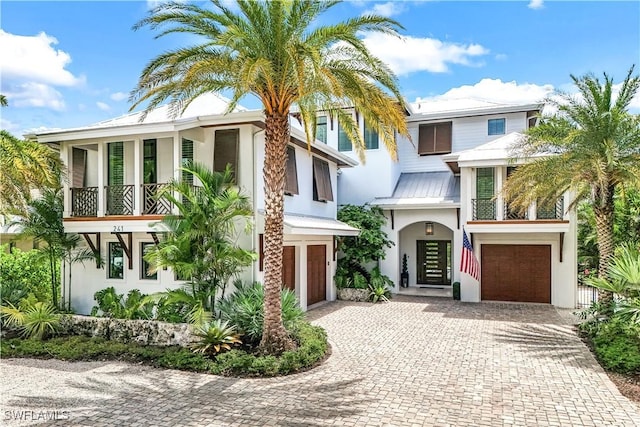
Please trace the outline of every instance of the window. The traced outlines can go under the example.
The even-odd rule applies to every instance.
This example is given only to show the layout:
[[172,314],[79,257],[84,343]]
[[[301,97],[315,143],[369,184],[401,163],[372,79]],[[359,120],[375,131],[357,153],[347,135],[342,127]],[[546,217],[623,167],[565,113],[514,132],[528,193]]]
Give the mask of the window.
[[332,187],[331,183],[329,166],[327,162],[314,157],[313,160],[313,200],[322,202],[333,201]]
[[85,150],[73,147],[72,150],[72,188],[80,188],[85,187],[86,183],[86,173],[87,151]]
[[489,119],[488,122],[488,135],[501,135],[505,134],[505,124],[506,120],[503,118],[499,118],[501,119]]
[[287,155],[285,171],[285,187],[284,192],[288,195],[292,195],[299,194],[297,175],[296,155],[294,147],[288,145],[287,150]]
[[327,117],[325,116],[319,116],[316,120],[316,139],[326,144],[327,142]]
[[450,153],[452,149],[452,122],[420,125],[419,128],[419,132],[418,155],[424,155],[443,154]]
[[218,130],[215,132],[214,155],[214,171],[223,172],[229,163],[231,167],[234,177],[237,177],[237,165],[238,151],[239,129],[228,129],[226,130]]
[[366,149],[379,149],[379,139],[378,132],[374,129],[367,126],[365,121],[364,132],[364,140]]
[[108,157],[107,178],[109,186],[122,186],[124,182],[124,149],[123,142],[113,142],[107,144]]
[[494,168],[478,168],[476,174],[476,197],[479,199],[492,199],[494,195]]
[[538,119],[538,111],[528,111],[526,116],[527,118],[527,128],[531,128],[536,126]]
[[338,147],[339,151],[352,151],[352,145],[350,140],[343,128],[341,124],[339,122],[338,129]]
[[[182,168],[192,164],[194,160],[194,146],[193,141],[183,138],[181,142],[181,162]],[[192,185],[193,185],[193,175],[182,170],[182,180]]]
[[108,242],[108,257],[109,261],[108,270],[108,279],[124,279],[124,252],[122,247],[119,242]]
[[158,275],[156,270],[153,274],[148,273],[151,268],[151,264],[143,258],[147,251],[151,249],[156,244],[152,242],[143,242],[140,247],[141,247],[140,255],[141,259],[141,267],[140,278],[143,280],[157,280]]
[[156,139],[149,139],[143,141],[143,184],[152,184],[157,182],[157,152]]

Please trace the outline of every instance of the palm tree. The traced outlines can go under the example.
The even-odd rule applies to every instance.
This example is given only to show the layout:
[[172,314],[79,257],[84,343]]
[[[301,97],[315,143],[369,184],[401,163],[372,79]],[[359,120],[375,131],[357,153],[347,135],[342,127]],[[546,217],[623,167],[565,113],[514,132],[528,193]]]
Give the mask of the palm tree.
[[6,131],[0,130],[0,175],[0,214],[5,216],[11,214],[24,215],[27,211],[27,205],[30,199],[30,189],[52,188],[58,186],[63,167],[58,154],[48,146],[32,141],[25,141],[16,138]]
[[294,345],[283,325],[281,317],[280,298],[283,234],[284,178],[287,144],[290,138],[289,117],[292,107],[301,116],[309,145],[315,138],[316,112],[324,109],[337,118],[362,159],[365,145],[356,121],[343,107],[354,107],[380,136],[392,157],[396,158],[395,132],[407,134],[402,100],[395,76],[388,66],[372,55],[358,36],[361,31],[396,35],[401,26],[394,20],[374,15],[356,17],[331,25],[321,24],[321,15],[339,2],[310,0],[268,1],[237,0],[237,13],[219,0],[211,0],[211,10],[191,4],[173,2],[160,5],[136,25],[135,29],[147,26],[161,31],[158,37],[173,33],[186,33],[198,35],[202,43],[165,52],[151,61],[143,71],[137,86],[131,93],[132,109],[148,100],[147,111],[169,99],[174,113],[182,112],[190,102],[201,94],[226,90],[232,94],[227,111],[231,112],[246,94],[254,95],[262,102],[265,118],[265,156],[263,172],[265,186],[264,309],[265,316],[261,351],[275,355]]
[[2,94],[0,94],[0,107],[3,107],[8,106],[8,102],[6,96]]
[[228,166],[224,173],[212,172],[204,165],[196,163],[182,168],[182,172],[191,176],[197,187],[186,180],[172,181],[163,188],[158,197],[164,198],[178,209],[178,215],[168,215],[163,218],[160,228],[170,231],[167,237],[157,247],[153,247],[145,257],[156,268],[171,267],[181,276],[190,279],[186,290],[170,291],[169,299],[175,302],[182,302],[196,308],[194,312],[200,319],[205,312],[214,313],[215,299],[220,290],[223,298],[226,286],[230,279],[253,262],[255,253],[240,248],[237,241],[241,234],[236,231],[237,226],[244,225],[244,231],[250,231],[249,219],[252,213],[250,201],[235,184],[232,169]]
[[640,87],[640,77],[634,75],[631,67],[616,97],[612,78],[605,73],[603,82],[590,73],[581,77],[570,76],[578,90],[578,96],[560,92],[545,102],[557,110],[554,114],[543,116],[537,126],[530,129],[517,148],[517,153],[531,161],[517,168],[507,181],[503,190],[508,200],[524,209],[535,201],[542,204],[552,204],[567,191],[573,192],[574,198],[569,208],[584,200],[592,205],[595,221],[599,257],[598,276],[607,279],[611,257],[614,253],[614,196],[619,186],[640,186],[640,117],[629,113],[629,106]]

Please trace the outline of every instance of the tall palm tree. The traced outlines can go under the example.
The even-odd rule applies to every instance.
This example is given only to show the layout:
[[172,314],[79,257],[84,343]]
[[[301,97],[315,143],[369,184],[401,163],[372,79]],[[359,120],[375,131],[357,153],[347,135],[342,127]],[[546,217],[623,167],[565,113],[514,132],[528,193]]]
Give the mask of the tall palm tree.
[[5,130],[0,130],[0,185],[0,214],[5,216],[11,214],[23,215],[27,213],[27,205],[30,199],[30,189],[53,188],[58,186],[63,167],[58,154],[48,146],[31,141],[26,141],[18,139]]
[[0,94],[0,107],[8,106],[8,102],[6,96],[2,94]]
[[316,112],[324,109],[337,118],[362,159],[365,145],[356,121],[343,107],[354,107],[379,134],[392,157],[396,158],[395,131],[407,135],[402,100],[395,75],[384,63],[370,53],[359,36],[360,31],[396,35],[401,26],[397,22],[381,16],[369,15],[352,18],[332,25],[323,25],[320,16],[339,2],[332,1],[297,0],[285,1],[263,1],[237,0],[237,13],[219,0],[212,0],[209,9],[195,5],[172,2],[160,5],[136,25],[135,29],[147,26],[161,31],[158,37],[173,33],[187,33],[199,36],[201,43],[163,53],[151,61],[143,71],[137,86],[132,92],[133,108],[148,100],[147,111],[169,99],[174,113],[182,112],[196,96],[209,92],[230,91],[231,98],[227,111],[231,112],[246,94],[255,95],[262,103],[265,116],[265,158],[263,171],[265,187],[265,275],[264,330],[260,346],[263,352],[276,354],[294,346],[281,321],[280,297],[283,233],[284,178],[287,144],[290,138],[289,115],[293,107],[302,119],[309,143],[315,139]]
[[560,92],[546,101],[557,111],[551,115],[543,116],[537,126],[530,129],[517,148],[517,153],[531,161],[516,169],[507,181],[503,190],[506,196],[520,207],[525,208],[535,201],[544,204],[552,204],[567,191],[572,191],[575,197],[570,209],[585,199],[592,205],[595,219],[599,259],[598,276],[605,279],[608,275],[610,260],[614,252],[614,194],[619,186],[640,186],[640,116],[628,113],[629,106],[640,87],[640,77],[634,75],[631,67],[616,96],[612,78],[605,73],[602,81],[590,73],[580,77],[570,76],[578,90],[578,96]]

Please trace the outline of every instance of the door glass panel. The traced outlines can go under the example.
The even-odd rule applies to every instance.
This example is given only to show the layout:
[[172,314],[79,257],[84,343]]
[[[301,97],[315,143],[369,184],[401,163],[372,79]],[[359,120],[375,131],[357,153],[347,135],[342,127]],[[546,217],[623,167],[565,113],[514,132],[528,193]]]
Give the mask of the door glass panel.
[[416,268],[417,274],[417,283],[429,285],[451,285],[451,242],[442,240],[417,240],[417,264]]

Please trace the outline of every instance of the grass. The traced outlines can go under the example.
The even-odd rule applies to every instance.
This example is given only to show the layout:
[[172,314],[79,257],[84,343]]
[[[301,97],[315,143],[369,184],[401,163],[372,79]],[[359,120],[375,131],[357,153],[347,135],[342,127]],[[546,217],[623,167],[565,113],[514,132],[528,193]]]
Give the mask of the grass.
[[263,377],[285,375],[310,369],[320,363],[325,357],[329,349],[326,333],[323,329],[305,322],[299,322],[291,333],[299,344],[296,350],[283,353],[280,357],[256,355],[242,350],[235,349],[211,358],[182,347],[166,347],[144,346],[136,344],[127,344],[103,339],[80,336],[58,337],[43,341],[32,339],[4,339],[0,345],[0,358],[25,357],[47,359],[51,358],[70,361],[97,361],[113,360],[140,363],[161,368],[176,369],[231,376],[240,376]]

